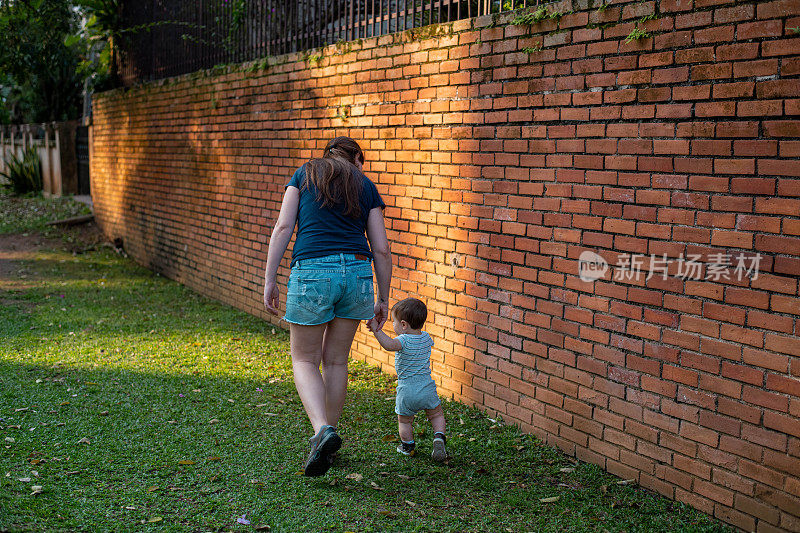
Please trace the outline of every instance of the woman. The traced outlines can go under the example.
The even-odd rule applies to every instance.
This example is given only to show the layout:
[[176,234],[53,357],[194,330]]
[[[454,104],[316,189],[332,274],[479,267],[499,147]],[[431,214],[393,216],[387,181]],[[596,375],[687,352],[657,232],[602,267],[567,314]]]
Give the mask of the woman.
[[[338,137],[327,143],[322,159],[313,159],[297,170],[287,186],[278,218],[269,243],[265,276],[264,303],[270,313],[277,315],[280,296],[276,281],[278,267],[297,223],[297,235],[292,254],[292,268],[288,284],[285,320],[290,323],[291,354],[296,388],[314,430],[310,454],[304,469],[306,476],[322,476],[329,468],[334,454],[342,445],[336,429],[346,395],[349,351],[360,321],[375,318],[380,328],[388,317],[388,300],[391,276],[391,258],[383,217],[384,204],[375,186],[362,172],[364,156],[358,144],[348,137]],[[373,295],[371,259],[373,260],[378,289],[377,301]]]

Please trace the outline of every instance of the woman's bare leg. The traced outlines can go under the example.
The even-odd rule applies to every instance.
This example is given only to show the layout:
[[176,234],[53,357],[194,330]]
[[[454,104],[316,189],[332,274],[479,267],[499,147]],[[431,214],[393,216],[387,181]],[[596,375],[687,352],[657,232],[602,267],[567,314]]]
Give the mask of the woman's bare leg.
[[322,426],[328,424],[326,412],[326,388],[319,368],[322,360],[323,350],[323,340],[327,324],[312,326],[306,326],[290,324],[290,346],[295,385],[303,405],[316,434]]
[[348,359],[355,333],[361,321],[342,318],[335,318],[328,324],[324,335],[322,351],[323,377],[325,385],[325,407],[327,424],[337,426],[340,418],[345,400],[348,380]]

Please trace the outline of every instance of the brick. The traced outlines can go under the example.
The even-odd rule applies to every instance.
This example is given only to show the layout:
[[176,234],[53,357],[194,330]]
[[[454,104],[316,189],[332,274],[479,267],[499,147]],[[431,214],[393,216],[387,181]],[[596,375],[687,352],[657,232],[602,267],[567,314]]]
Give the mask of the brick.
[[[788,377],[769,373],[766,377],[766,389],[770,391],[774,391],[795,396],[800,398],[800,378]],[[781,409],[784,411],[787,409]]]
[[758,427],[745,424],[742,428],[741,438],[746,441],[759,445],[774,449],[778,451],[785,451],[787,446],[787,439],[786,435],[771,431]]
[[[744,78],[768,76],[776,75],[779,67],[779,62],[774,59],[765,59],[763,60],[755,60],[743,62],[735,62],[733,65],[733,78]],[[756,94],[760,98],[764,96]]]

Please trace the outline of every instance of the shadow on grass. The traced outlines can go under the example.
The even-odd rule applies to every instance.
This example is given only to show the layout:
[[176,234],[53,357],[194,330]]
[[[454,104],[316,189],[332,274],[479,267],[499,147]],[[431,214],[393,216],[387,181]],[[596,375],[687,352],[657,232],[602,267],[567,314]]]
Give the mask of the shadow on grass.
[[25,266],[31,273],[31,287],[1,294],[4,304],[0,308],[0,438],[5,440],[0,462],[0,531],[253,531],[256,526],[269,525],[272,531],[620,531],[718,531],[723,527],[691,509],[618,481],[595,466],[576,463],[531,437],[460,404],[445,402],[451,461],[443,466],[430,460],[430,428],[421,417],[417,426],[418,456],[407,458],[396,453],[393,379],[362,363],[352,363],[348,402],[339,428],[346,443],[336,464],[326,476],[312,480],[299,475],[311,430],[293,387],[286,334],[260,320],[197,295],[106,250],[77,255],[55,250],[38,252]]

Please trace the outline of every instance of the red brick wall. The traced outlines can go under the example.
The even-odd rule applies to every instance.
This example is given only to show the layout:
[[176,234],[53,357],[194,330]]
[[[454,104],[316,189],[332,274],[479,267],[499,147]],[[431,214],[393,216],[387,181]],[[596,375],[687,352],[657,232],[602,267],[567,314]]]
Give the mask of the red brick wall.
[[[734,2],[715,0],[611,3],[604,9],[566,0],[550,10],[573,13],[532,26],[510,25],[511,16],[482,18],[326,48],[321,57],[283,56],[263,68],[207,72],[94,96],[92,183],[97,219],[110,237],[121,237],[136,260],[203,293],[260,316],[266,245],[286,181],[294,170],[337,134],[355,137],[367,152],[366,170],[384,196],[395,265],[393,299],[419,294],[432,310],[428,331],[435,337],[433,369],[442,394],[482,406],[568,452],[749,531],[800,530],[800,139],[800,29],[800,0]],[[597,252],[612,266],[601,280],[584,282],[578,277],[580,253]],[[361,330],[353,354],[391,372],[391,358]],[[761,256],[757,277],[715,268],[722,256]],[[630,254],[645,261],[640,276],[620,268]],[[702,264],[702,272],[681,272],[681,258]],[[624,42],[636,25],[651,36]],[[665,255],[669,266],[665,277],[657,260]]]

